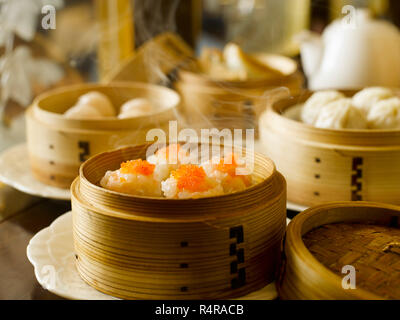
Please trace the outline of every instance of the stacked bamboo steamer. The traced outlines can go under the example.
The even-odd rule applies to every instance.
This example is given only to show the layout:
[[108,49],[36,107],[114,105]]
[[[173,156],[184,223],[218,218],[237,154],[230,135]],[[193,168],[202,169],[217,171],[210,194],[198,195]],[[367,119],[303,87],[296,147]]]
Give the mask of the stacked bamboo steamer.
[[[69,188],[72,182],[77,175],[81,164],[91,156],[104,151],[128,144],[141,144],[146,142],[146,133],[153,128],[163,129],[168,132],[169,120],[177,120],[177,107],[180,102],[179,96],[172,90],[159,86],[140,83],[114,83],[110,85],[86,84],[65,87],[50,91],[38,97],[26,112],[28,150],[33,173],[36,178],[46,184],[62,188]],[[108,96],[115,107],[119,108],[124,102],[134,98],[146,98],[154,105],[157,111],[152,114],[135,118],[120,119],[116,117],[86,120],[68,119],[63,116],[64,112],[76,103],[80,96],[91,91],[98,91]]]
[[308,300],[325,299],[339,300],[352,299],[400,299],[400,208],[397,206],[366,202],[337,202],[321,205],[308,210],[295,217],[289,225],[286,235],[278,289],[279,295],[282,299],[303,299]]
[[79,176],[72,185],[73,226],[77,268],[81,276],[87,283],[100,291],[117,297],[129,299],[219,299],[240,297],[264,287],[273,281],[280,254],[280,247],[286,224],[286,186],[283,177],[276,171],[273,162],[256,153],[253,177],[257,184],[241,192],[212,198],[177,200],[133,196],[114,192],[99,187],[98,183],[106,171],[118,169],[122,161],[145,157],[148,145],[123,148],[94,156],[82,165]]
[[268,103],[292,94],[296,94],[301,90],[304,80],[298,69],[297,63],[289,58],[281,56],[264,54],[253,55],[260,62],[275,66],[282,74],[273,74],[268,78],[263,79],[235,80],[230,81],[213,79],[206,75],[182,69],[178,73],[178,79],[174,84],[175,88],[180,94],[182,98],[182,107],[187,117],[189,125],[194,128],[214,128],[253,129],[258,127],[258,117]]
[[[400,204],[400,168],[398,164],[400,160],[400,130],[338,130],[322,129],[307,125],[295,119],[300,113],[300,106],[311,96],[312,92],[305,92],[300,95],[290,98],[284,99],[270,105],[260,119],[260,136],[263,152],[273,160],[288,182],[288,200],[297,204],[309,206],[331,201],[371,201],[395,204]],[[343,92],[350,97],[355,92]]]

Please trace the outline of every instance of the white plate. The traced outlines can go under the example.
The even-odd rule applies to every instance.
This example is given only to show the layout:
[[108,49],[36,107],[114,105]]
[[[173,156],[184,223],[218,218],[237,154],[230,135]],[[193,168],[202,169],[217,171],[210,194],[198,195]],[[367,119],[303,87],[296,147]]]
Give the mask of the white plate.
[[287,209],[290,210],[300,212],[302,212],[308,209],[309,207],[297,204],[291,202],[287,202]]
[[[116,300],[117,298],[101,293],[84,282],[79,275],[75,265],[75,255],[73,245],[72,220],[72,213],[68,212],[57,219],[48,227],[36,234],[31,240],[27,248],[27,257],[34,267],[35,275],[38,281],[44,288],[57,295],[68,299],[79,300]],[[272,300],[277,298],[277,294],[274,282],[259,291],[252,293],[240,299],[253,299]]]
[[62,189],[46,185],[35,179],[31,171],[27,148],[26,144],[20,144],[6,150],[0,154],[0,181],[22,192],[35,196],[59,200],[70,200],[70,193],[69,189]]

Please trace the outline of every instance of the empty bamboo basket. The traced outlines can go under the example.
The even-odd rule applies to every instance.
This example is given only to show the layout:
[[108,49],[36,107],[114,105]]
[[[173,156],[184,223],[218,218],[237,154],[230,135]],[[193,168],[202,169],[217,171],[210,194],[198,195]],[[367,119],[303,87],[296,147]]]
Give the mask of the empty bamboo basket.
[[179,70],[178,75],[178,79],[174,84],[175,88],[180,94],[182,98],[182,107],[186,115],[190,125],[199,128],[219,128],[254,129],[258,127],[258,118],[260,114],[265,108],[268,103],[292,94],[296,94],[301,90],[304,80],[298,69],[297,63],[289,58],[273,55],[259,55],[255,56],[261,62],[265,61],[275,66],[282,74],[273,74],[267,79],[229,81],[213,79],[206,75],[184,70]]
[[364,202],[337,202],[323,205],[307,210],[293,219],[287,230],[284,247],[284,256],[282,260],[278,290],[280,298],[285,299],[325,300],[330,299],[338,300],[353,299],[400,299],[400,208],[396,206]]
[[[270,106],[260,119],[260,139],[262,143],[263,152],[273,160],[288,182],[288,200],[297,204],[309,206],[331,201],[371,201],[395,204],[400,204],[400,139],[400,130],[338,130],[322,129],[307,125],[295,119],[301,105],[311,96],[311,92],[305,92],[300,95],[278,101]],[[354,92],[347,92],[351,96]],[[288,115],[293,112],[293,117]]]
[[176,200],[133,196],[114,192],[99,187],[98,183],[106,171],[118,169],[121,162],[137,158],[145,158],[148,145],[124,148],[94,156],[82,165],[79,176],[71,186],[72,196],[73,224],[77,268],[81,276],[88,284],[102,292],[125,299],[219,299],[240,297],[264,287],[273,281],[280,255],[280,246],[286,226],[286,183],[270,160],[259,154],[255,154],[255,167],[253,175],[256,184],[242,192],[216,197],[198,199]]
[[[159,86],[136,83],[120,84],[116,83],[108,86],[104,85],[90,84],[71,86],[50,91],[38,97],[26,113],[28,150],[33,174],[39,180],[50,185],[63,188],[69,188],[72,182],[77,175],[81,164],[91,156],[104,151],[125,145],[145,143],[148,130],[155,128],[163,129],[168,132],[169,121],[177,119],[177,106],[181,100],[173,90]],[[86,120],[67,119],[62,115],[66,110],[75,104],[80,96],[91,91],[97,91],[103,93],[109,97],[115,107],[119,108],[123,103],[133,98],[144,97],[150,100],[157,110],[154,114],[135,118],[121,119],[110,117],[100,119]]]

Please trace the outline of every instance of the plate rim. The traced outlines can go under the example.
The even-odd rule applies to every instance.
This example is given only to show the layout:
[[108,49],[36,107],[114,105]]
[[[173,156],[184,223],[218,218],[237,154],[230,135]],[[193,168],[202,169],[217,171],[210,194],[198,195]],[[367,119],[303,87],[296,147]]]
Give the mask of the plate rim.
[[[52,188],[61,192],[66,191],[65,196],[59,195],[60,196],[51,195],[41,192],[39,187],[37,193],[28,187],[17,183],[11,179],[5,176],[0,172],[0,182],[13,188],[24,193],[34,196],[51,199],[58,200],[63,200],[67,201],[71,200],[69,189],[63,189],[50,186],[46,185],[39,181],[36,183],[41,184],[47,188]],[[27,143],[20,143],[22,144],[17,144],[6,149],[0,153],[0,161],[6,156],[11,153],[23,148],[27,149]],[[30,171],[30,166],[27,166],[28,170]]]

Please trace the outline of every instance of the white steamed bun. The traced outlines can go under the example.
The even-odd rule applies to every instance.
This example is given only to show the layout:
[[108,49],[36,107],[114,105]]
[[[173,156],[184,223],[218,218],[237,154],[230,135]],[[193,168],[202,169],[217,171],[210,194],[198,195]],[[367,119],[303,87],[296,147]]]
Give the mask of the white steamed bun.
[[393,97],[394,93],[390,89],[381,87],[371,87],[363,90],[354,95],[353,100],[353,105],[364,112],[366,116],[374,104],[380,101]]
[[393,129],[400,128],[400,98],[395,97],[389,99],[383,100],[376,103],[372,106],[370,111],[368,115],[368,124],[371,129]]
[[301,120],[305,123],[310,125],[314,125],[322,109],[328,104],[332,102],[346,97],[343,94],[337,91],[330,91],[320,91],[313,94],[306,102],[302,110],[301,116]]
[[334,129],[367,129],[367,121],[366,117],[363,112],[358,109],[352,105],[352,99],[344,98],[339,100],[334,101],[326,105],[321,111],[315,123],[315,127],[319,128]]

